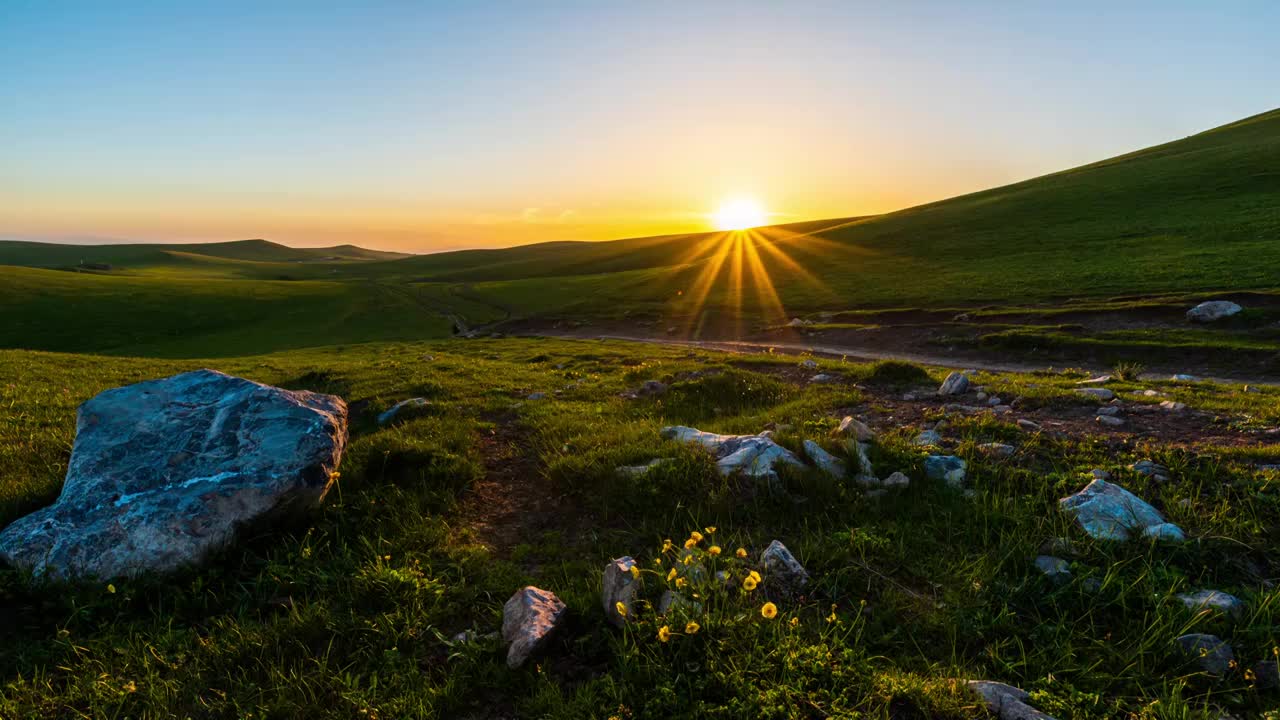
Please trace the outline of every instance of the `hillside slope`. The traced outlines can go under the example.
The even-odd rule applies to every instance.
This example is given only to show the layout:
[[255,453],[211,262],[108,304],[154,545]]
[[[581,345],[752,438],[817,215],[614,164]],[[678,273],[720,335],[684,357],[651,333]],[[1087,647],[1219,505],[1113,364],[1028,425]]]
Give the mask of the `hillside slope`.
[[76,245],[20,241],[0,241],[0,265],[8,265],[43,268],[78,268],[108,265],[113,269],[140,270],[201,262],[234,261],[244,263],[288,264],[307,263],[344,263],[393,260],[411,257],[407,254],[370,250],[351,245],[322,248],[295,248],[259,239],[203,243]]

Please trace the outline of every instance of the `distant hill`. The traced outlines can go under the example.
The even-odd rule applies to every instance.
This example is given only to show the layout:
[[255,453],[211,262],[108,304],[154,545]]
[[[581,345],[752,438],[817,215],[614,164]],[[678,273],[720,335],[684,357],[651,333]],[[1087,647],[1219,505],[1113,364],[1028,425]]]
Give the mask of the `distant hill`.
[[0,264],[44,268],[63,268],[105,266],[116,268],[132,268],[162,266],[174,262],[175,257],[215,259],[262,263],[357,262],[408,258],[408,254],[370,250],[351,245],[322,248],[295,248],[260,239],[204,243],[78,245],[17,241],[0,241]]

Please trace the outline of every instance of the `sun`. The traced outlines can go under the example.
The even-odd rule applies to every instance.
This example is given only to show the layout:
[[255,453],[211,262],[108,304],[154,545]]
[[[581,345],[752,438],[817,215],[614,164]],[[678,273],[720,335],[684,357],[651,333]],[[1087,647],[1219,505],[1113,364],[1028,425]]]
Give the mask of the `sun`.
[[713,216],[714,224],[718,230],[735,231],[756,227],[766,224],[767,214],[758,202],[749,198],[737,198],[723,203],[717,210]]

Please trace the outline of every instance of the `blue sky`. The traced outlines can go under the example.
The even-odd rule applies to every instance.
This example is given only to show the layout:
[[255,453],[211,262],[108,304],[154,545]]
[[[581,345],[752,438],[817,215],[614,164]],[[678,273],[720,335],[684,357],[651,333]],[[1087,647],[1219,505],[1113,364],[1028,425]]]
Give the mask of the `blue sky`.
[[202,240],[265,237],[303,246],[346,242],[414,250],[503,245],[547,239],[590,239],[697,229],[726,197],[755,197],[777,221],[886,211],[1077,165],[1202,130],[1280,105],[1280,3],[806,3],[750,2],[290,3],[44,2],[6,0],[0,11],[0,238]]

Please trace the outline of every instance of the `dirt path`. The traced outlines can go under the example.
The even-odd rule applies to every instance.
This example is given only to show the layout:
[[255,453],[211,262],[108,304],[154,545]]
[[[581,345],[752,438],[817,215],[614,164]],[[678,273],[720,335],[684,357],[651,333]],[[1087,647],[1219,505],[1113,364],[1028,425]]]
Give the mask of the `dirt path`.
[[[896,360],[931,366],[972,369],[993,372],[1031,372],[1045,369],[1044,365],[1027,363],[1005,362],[891,351],[879,351],[865,348],[820,344],[722,340],[684,340],[668,338],[605,334],[591,335],[542,331],[534,334],[569,339],[604,339],[672,346],[694,347],[720,351],[754,353],[772,350],[786,354],[810,354],[832,357],[844,357],[861,360]],[[1229,384],[1279,385],[1280,381],[1266,378],[1228,378],[1197,376],[1198,380]],[[1141,379],[1165,379],[1168,375],[1146,372]],[[1087,371],[1097,374],[1105,374],[1105,369],[1083,367]]]

